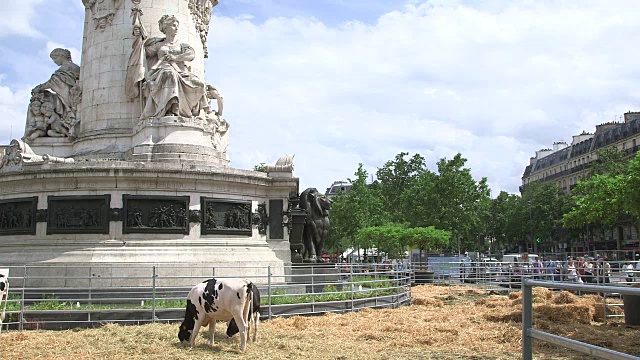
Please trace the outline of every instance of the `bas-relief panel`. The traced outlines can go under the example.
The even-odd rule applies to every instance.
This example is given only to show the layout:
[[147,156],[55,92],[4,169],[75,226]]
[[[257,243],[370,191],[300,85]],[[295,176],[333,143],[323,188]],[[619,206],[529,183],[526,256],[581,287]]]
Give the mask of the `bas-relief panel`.
[[35,235],[36,231],[36,216],[38,198],[36,197],[0,200],[0,235]]
[[88,196],[48,196],[47,223],[47,234],[109,234],[109,225],[110,195]]
[[211,198],[201,197],[201,212],[202,216],[201,225],[201,235],[216,234],[243,235],[248,236],[252,236],[252,202],[248,201],[232,200]]
[[157,233],[180,234],[189,234],[189,196],[156,196],[134,195],[123,195],[123,210],[124,214],[123,229],[123,233],[127,234],[132,233]]

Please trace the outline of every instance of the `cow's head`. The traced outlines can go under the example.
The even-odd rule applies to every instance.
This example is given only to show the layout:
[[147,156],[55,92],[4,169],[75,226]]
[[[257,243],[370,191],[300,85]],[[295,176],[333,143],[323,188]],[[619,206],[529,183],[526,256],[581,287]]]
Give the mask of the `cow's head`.
[[181,324],[179,328],[178,337],[180,342],[184,343],[189,341],[195,325],[195,320],[198,316],[198,312],[194,304],[188,299],[185,314],[185,319]]

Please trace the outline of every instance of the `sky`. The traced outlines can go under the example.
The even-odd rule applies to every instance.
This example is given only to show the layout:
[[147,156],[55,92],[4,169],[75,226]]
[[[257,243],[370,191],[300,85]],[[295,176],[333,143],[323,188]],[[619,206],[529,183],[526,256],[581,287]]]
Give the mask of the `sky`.
[[[436,171],[436,161],[461,153],[476,180],[486,176],[494,198],[501,190],[517,194],[524,169],[537,149],[548,148],[556,141],[571,142],[573,136],[585,131],[593,132],[597,124],[619,120],[625,111],[640,111],[640,22],[640,0],[575,1],[517,0],[220,0],[211,22],[208,44],[210,57],[205,60],[205,81],[217,87],[225,100],[225,118],[230,124],[229,154],[233,168],[250,169],[259,163],[273,164],[282,155],[294,153],[295,175],[300,178],[300,188],[315,187],[323,191],[334,181],[352,179],[359,163],[371,174],[402,151],[424,156],[429,170]],[[84,12],[81,0],[3,0],[3,11],[0,16],[0,144],[23,135],[30,89],[47,80],[56,67],[47,55],[55,47],[71,48],[74,61],[79,63]]]

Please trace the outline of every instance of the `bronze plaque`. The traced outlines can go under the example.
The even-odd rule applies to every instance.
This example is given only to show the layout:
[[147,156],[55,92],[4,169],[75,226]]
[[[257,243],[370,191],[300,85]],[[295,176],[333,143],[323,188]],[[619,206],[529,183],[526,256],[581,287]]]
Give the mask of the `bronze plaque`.
[[36,217],[38,197],[29,197],[27,198],[21,198],[0,200],[0,235],[36,235]]
[[48,202],[47,223],[47,234],[109,234],[109,222],[110,194],[98,196],[50,196],[47,198]]
[[150,233],[189,234],[189,196],[153,196],[123,195],[123,210],[124,214],[123,229],[123,233]]
[[201,221],[201,234],[218,234],[239,235],[252,236],[252,226],[251,201],[227,200],[223,199],[203,198],[201,200],[202,223]]

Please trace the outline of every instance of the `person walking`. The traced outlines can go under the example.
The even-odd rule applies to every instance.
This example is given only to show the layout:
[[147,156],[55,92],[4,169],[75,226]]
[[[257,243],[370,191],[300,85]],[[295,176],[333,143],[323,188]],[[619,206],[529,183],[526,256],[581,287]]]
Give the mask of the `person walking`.
[[556,269],[556,262],[552,260],[550,256],[547,256],[545,264],[545,269],[546,276],[545,280],[551,281],[555,281],[554,277]]
[[623,265],[622,270],[625,273],[627,282],[634,282],[634,267],[631,261],[627,260],[625,263],[625,265]]

